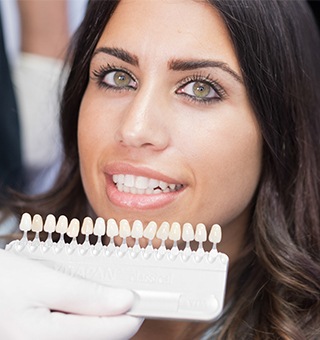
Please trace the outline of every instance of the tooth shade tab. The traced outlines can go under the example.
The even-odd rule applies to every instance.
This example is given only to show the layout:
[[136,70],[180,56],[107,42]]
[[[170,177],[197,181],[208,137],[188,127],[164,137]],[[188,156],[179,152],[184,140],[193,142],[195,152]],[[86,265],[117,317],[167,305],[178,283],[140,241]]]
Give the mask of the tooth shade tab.
[[86,235],[91,235],[93,232],[94,227],[92,218],[88,217],[85,217],[83,220],[81,230],[81,234]]
[[41,232],[43,229],[43,220],[41,216],[42,215],[36,214],[33,217],[32,222],[32,226],[31,230],[34,232]]
[[211,229],[209,235],[209,241],[213,243],[214,244],[220,243],[222,238],[222,233],[221,228],[219,224],[214,224]]
[[144,231],[143,236],[146,238],[150,240],[154,239],[155,236],[157,231],[157,226],[156,222],[152,221],[150,221]]
[[119,231],[117,223],[113,218],[107,220],[107,236],[111,238],[112,238],[118,235],[119,233]]
[[157,232],[156,237],[161,240],[164,241],[168,239],[170,231],[170,224],[168,222],[164,221],[160,226]]
[[31,230],[32,226],[32,222],[31,215],[28,213],[23,213],[23,214],[20,221],[19,228],[22,231],[26,232]]
[[176,242],[176,241],[180,240],[181,236],[181,227],[179,223],[177,222],[173,222],[171,227],[170,230],[169,235],[169,239]]
[[55,231],[56,227],[56,217],[52,214],[50,214],[46,217],[43,229],[45,232],[52,233]]
[[196,241],[202,243],[206,241],[207,239],[207,231],[205,225],[202,223],[198,223],[196,227],[195,238]]
[[68,226],[68,220],[66,216],[62,215],[58,218],[58,220],[56,226],[56,231],[61,234],[65,234],[67,232]]
[[95,221],[94,227],[93,230],[94,235],[100,237],[104,235],[105,235],[106,231],[106,226],[105,221],[102,217],[98,217]]
[[131,234],[131,230],[130,225],[127,219],[122,219],[119,224],[120,225],[119,236],[124,239],[130,236]]
[[67,230],[67,235],[72,238],[76,238],[79,234],[80,228],[80,222],[77,218],[73,218],[71,221]]
[[133,223],[132,227],[131,236],[136,239],[143,237],[143,225],[141,221],[139,220],[135,220]]
[[194,231],[193,227],[191,223],[184,223],[182,230],[182,237],[183,241],[188,242],[193,241],[195,237]]

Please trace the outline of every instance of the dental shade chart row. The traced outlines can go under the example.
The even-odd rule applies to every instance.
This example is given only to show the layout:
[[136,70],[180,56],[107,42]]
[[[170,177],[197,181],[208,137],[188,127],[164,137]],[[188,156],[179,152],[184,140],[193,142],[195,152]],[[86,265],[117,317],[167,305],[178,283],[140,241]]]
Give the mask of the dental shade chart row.
[[[81,224],[78,219],[74,218],[69,222],[66,216],[61,215],[58,219],[50,213],[43,222],[41,215],[35,214],[32,218],[29,213],[23,213],[19,226],[23,234],[22,238],[8,244],[6,250],[14,253],[40,262],[66,274],[80,277],[113,287],[126,288],[134,291],[136,297],[134,305],[128,314],[150,318],[157,318],[208,321],[213,320],[218,317],[223,308],[228,265],[229,260],[227,255],[218,251],[217,246],[222,237],[221,228],[218,224],[213,225],[208,236],[206,226],[200,222],[195,228],[188,222],[181,226],[177,221],[171,224],[164,222],[159,225],[152,221],[145,226],[140,220],[136,220],[131,224],[124,218],[118,223],[113,219],[105,220],[99,216],[94,222],[90,217],[85,217]],[[210,251],[205,251],[203,245],[209,240],[212,245]],[[148,243],[145,247],[141,247],[140,242],[141,237],[147,239]],[[156,238],[160,240],[160,244],[156,249],[151,242]],[[193,240],[197,242],[197,249],[192,250],[190,244]],[[78,243],[77,238],[81,233],[84,237],[84,242]],[[120,245],[116,245],[115,236],[123,240]],[[53,241],[53,233],[60,235],[58,241]],[[126,242],[129,237],[135,241],[129,246]],[[96,242],[91,242],[90,235],[95,235]],[[71,238],[71,242],[65,242],[65,235]],[[34,236],[32,240],[27,237],[31,231]],[[46,240],[39,239],[45,231]],[[173,245],[168,248],[166,244],[167,239]],[[109,239],[108,244],[104,244],[106,235]]]

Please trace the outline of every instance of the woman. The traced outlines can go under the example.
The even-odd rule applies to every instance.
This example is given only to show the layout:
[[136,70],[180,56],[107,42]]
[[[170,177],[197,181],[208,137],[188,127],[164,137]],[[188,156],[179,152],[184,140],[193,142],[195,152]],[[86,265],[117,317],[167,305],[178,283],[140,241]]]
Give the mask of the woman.
[[223,240],[220,249],[229,255],[231,262],[228,282],[227,301],[223,315],[213,324],[173,322],[146,320],[134,338],[189,339],[316,339],[320,337],[320,299],[319,161],[319,38],[315,23],[305,3],[301,1],[166,1],[90,1],[87,14],[76,36],[73,48],[71,70],[62,101],[61,119],[65,153],[65,160],[55,187],[47,195],[17,204],[22,210],[45,215],[49,212],[81,218],[85,215],[143,220],[172,221],[223,225]]

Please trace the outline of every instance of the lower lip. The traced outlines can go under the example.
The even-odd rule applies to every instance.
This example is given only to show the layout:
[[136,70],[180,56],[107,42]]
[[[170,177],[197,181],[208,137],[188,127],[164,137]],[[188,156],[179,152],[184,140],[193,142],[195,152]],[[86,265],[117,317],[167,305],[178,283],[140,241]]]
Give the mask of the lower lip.
[[107,176],[106,183],[106,192],[110,202],[117,206],[125,208],[140,210],[157,209],[161,208],[171,203],[176,200],[178,195],[180,195],[183,190],[175,191],[166,193],[152,194],[134,194],[122,192],[119,191],[109,175]]

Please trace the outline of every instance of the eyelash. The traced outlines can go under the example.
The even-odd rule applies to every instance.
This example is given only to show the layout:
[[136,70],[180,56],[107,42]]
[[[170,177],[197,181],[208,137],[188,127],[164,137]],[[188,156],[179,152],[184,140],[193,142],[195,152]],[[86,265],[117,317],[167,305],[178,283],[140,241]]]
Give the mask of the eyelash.
[[[210,104],[214,102],[221,101],[226,98],[227,95],[226,92],[217,80],[211,79],[210,75],[206,76],[205,76],[201,74],[195,74],[184,79],[178,84],[177,89],[175,92],[179,95],[182,95],[192,102],[203,104]],[[212,90],[216,93],[217,97],[199,98],[198,97],[187,94],[188,93],[178,92],[178,91],[183,89],[189,84],[193,83],[194,82],[200,82],[209,85]]]
[[118,66],[108,64],[107,66],[100,66],[100,68],[92,72],[93,76],[92,78],[96,81],[99,87],[100,88],[113,90],[117,92],[122,91],[135,90],[135,88],[131,87],[119,87],[108,84],[104,81],[104,79],[109,73],[114,72],[123,72],[127,74],[131,77],[134,82],[138,83],[134,76],[133,75],[130,71],[122,67],[116,67]]
[[[175,91],[175,94],[184,96],[189,101],[199,104],[210,104],[214,102],[221,101],[225,98],[227,94],[223,88],[217,80],[211,79],[210,75],[206,76],[200,74],[196,74],[186,78],[179,82]],[[99,87],[104,89],[111,90],[118,92],[125,91],[134,91],[136,88],[130,86],[122,87],[115,86],[108,84],[104,81],[105,77],[112,72],[123,72],[129,75],[134,82],[138,84],[138,82],[131,72],[125,68],[116,66],[108,64],[107,66],[100,66],[100,68],[92,71],[93,78],[97,83]],[[198,98],[181,91],[188,85],[194,82],[200,82],[209,85],[211,89],[215,92],[217,96],[205,98]]]

